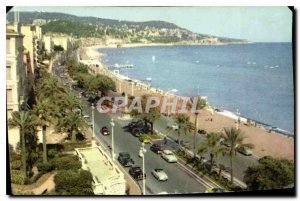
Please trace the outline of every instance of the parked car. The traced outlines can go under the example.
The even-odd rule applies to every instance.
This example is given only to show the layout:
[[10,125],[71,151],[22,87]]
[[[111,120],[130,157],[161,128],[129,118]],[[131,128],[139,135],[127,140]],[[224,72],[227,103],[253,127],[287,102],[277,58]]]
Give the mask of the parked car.
[[142,170],[139,166],[134,166],[136,167],[131,167],[129,170],[129,174],[136,180],[141,180],[146,179],[146,174],[144,174]]
[[110,133],[107,127],[105,126],[103,127],[102,127],[100,131],[102,135],[109,135]]
[[207,193],[221,193],[225,192],[224,189],[220,188],[209,188],[204,192]]
[[140,134],[139,141],[144,143],[146,144],[149,144],[151,141],[147,135],[146,134],[142,134],[141,136]]
[[144,125],[144,122],[141,120],[137,121],[130,122],[127,126],[129,132],[130,132],[135,128],[136,128],[140,127]]
[[177,163],[177,159],[173,152],[169,150],[163,150],[162,155],[161,155],[163,159],[165,159],[167,162],[172,163]]
[[120,163],[121,164],[125,167],[129,167],[135,164],[135,163],[132,158],[131,158],[129,153],[127,152],[120,152],[118,158],[118,160]]
[[242,154],[247,156],[251,156],[253,154],[251,149],[247,147],[238,147],[237,151]]
[[142,125],[144,126],[137,127],[132,129],[131,134],[135,136],[135,137],[139,137],[142,133],[148,133],[150,131],[150,127],[148,126]]
[[150,150],[157,154],[160,154],[163,150],[161,146],[162,145],[156,144],[152,144],[150,148]]
[[199,129],[198,132],[200,134],[206,135],[207,133],[205,130]]
[[226,147],[230,147],[230,146],[229,142],[224,139],[221,139],[220,144],[226,146]]
[[175,131],[179,129],[179,128],[178,124],[174,123],[169,123],[167,126],[167,127],[173,129],[171,130],[175,130]]
[[168,180],[168,176],[164,171],[163,169],[158,168],[153,170],[152,170],[151,174],[152,172],[152,174],[157,180],[162,181],[166,181]]

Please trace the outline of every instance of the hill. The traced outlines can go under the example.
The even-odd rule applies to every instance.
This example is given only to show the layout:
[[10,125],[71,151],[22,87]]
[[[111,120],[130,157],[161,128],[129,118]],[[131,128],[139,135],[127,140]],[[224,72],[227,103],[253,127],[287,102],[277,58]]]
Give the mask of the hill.
[[[61,13],[37,12],[20,12],[20,24],[32,24],[37,19],[43,19],[47,23],[42,25],[43,32],[61,33],[69,35],[79,38],[86,37],[103,38],[107,37],[114,38],[129,42],[140,43],[138,42],[149,43],[193,43],[211,44],[222,43],[233,43],[246,42],[246,40],[212,36],[204,34],[195,33],[171,23],[163,21],[154,21],[138,22],[124,21],[91,17],[81,17],[73,15]],[[11,22],[13,21],[13,12],[9,12],[7,15],[7,20]]]

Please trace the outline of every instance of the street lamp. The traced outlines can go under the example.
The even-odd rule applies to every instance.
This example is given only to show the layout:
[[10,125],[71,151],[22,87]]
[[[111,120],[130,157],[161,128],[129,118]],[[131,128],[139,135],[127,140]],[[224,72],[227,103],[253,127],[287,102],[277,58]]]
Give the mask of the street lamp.
[[115,124],[113,119],[112,117],[110,124],[111,124],[112,136],[112,159],[114,162],[114,129],[113,131]]
[[94,123],[95,125],[94,118],[94,110],[95,108],[93,103],[91,107],[92,111],[92,123],[93,127],[92,130],[93,128],[92,133],[92,140],[96,139],[95,138],[95,127]]
[[240,115],[239,109],[238,108],[236,113],[237,115],[236,127],[237,131],[239,128],[240,118],[239,114]]
[[144,148],[145,145],[143,141],[141,148],[140,146],[139,156],[141,156],[143,161],[142,164],[143,162],[143,195],[146,195],[145,186],[145,181],[146,183],[145,176],[145,163],[144,156],[147,150]]

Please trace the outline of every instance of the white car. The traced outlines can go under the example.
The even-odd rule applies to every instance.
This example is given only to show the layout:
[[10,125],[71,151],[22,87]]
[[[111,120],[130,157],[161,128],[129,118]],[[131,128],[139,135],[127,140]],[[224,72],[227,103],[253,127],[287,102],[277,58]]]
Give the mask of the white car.
[[166,126],[170,128],[171,128],[171,129],[176,131],[177,129],[178,131],[179,127],[176,123],[171,123]]
[[157,168],[157,169],[152,170],[151,174],[152,172],[152,174],[157,180],[162,181],[166,181],[168,180],[168,176],[167,175],[164,171],[165,170],[161,169]]
[[163,154],[161,155],[163,159],[165,159],[167,162],[172,163],[177,163],[177,159],[173,152],[169,150],[165,150],[161,153]]

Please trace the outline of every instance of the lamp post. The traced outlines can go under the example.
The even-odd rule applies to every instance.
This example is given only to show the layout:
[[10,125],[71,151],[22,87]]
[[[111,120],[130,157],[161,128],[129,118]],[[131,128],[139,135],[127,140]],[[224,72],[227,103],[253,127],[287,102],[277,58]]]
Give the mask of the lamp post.
[[143,170],[143,195],[146,195],[145,186],[145,181],[146,183],[145,176],[145,163],[144,156],[147,150],[143,147],[145,146],[144,142],[143,142],[141,147],[140,148],[139,154],[142,158]]
[[112,159],[114,162],[114,129],[113,131],[115,124],[113,119],[112,117],[110,124],[111,124],[112,136]]
[[95,127],[94,114],[94,110],[95,108],[93,103],[91,107],[92,111],[92,140],[96,139],[95,138]]
[[238,108],[236,113],[237,115],[236,127],[237,131],[239,128],[240,118],[239,114],[240,115],[239,109]]
[[194,157],[196,157],[196,137],[198,129],[197,130],[198,126],[198,115],[199,113],[196,109],[195,116],[195,126],[194,141]]

